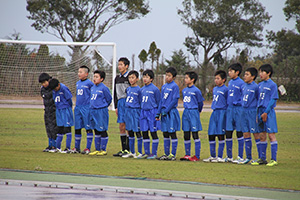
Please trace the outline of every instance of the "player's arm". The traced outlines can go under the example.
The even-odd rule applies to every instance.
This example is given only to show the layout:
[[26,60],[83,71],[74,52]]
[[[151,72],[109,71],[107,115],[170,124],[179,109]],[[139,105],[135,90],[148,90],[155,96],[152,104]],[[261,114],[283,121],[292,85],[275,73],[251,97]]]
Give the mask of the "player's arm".
[[278,100],[274,99],[271,99],[269,102],[267,107],[263,114],[262,113],[261,117],[264,123],[265,122],[267,121],[267,117],[272,108],[276,102]]
[[162,103],[161,100],[162,102],[160,91],[159,90],[155,90],[155,100],[158,106],[158,111],[156,112],[158,112],[155,117],[156,120],[160,120],[159,119],[161,112],[161,107]]
[[108,104],[108,107],[110,105],[112,101],[112,97],[108,88],[105,88],[104,92],[105,98]]

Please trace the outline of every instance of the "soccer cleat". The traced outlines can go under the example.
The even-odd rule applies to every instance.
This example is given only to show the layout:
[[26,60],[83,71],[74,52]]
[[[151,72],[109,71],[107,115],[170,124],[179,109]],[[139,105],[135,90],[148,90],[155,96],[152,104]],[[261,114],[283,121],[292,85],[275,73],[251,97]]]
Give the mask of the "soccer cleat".
[[[58,152],[58,149],[54,147],[50,150],[49,151],[50,153],[54,153]],[[60,150],[60,149],[59,148],[59,150]]]
[[65,148],[63,152],[62,150],[61,153],[71,153],[71,150],[67,148]]
[[102,150],[95,155],[99,156],[103,156],[107,155],[107,151],[104,151]]
[[86,148],[80,153],[83,154],[89,154],[90,152],[91,151],[87,148]]
[[114,154],[113,155],[113,156],[118,157],[122,157],[123,151],[122,150],[118,152]]
[[165,155],[162,156],[157,158],[159,160],[167,160],[168,157]]
[[143,154],[139,153],[138,154],[137,156],[135,153],[134,158],[139,159],[140,159],[140,156],[141,158]]
[[87,155],[93,156],[98,154],[99,153],[101,152],[99,151],[94,151],[90,153]]
[[119,157],[123,157],[121,156],[126,155],[130,153],[128,150],[124,150],[123,152],[122,150],[122,155]]
[[215,157],[210,157],[206,159],[203,159],[203,162],[213,162],[211,161],[218,159]]
[[217,158],[210,161],[213,163],[224,163],[225,161],[225,159],[218,157]]
[[199,161],[200,159],[195,156],[197,155],[195,155],[192,157],[189,156],[189,161]]
[[145,159],[149,156],[147,154],[143,154],[139,157],[137,158],[139,159]]
[[265,165],[268,166],[270,167],[278,165],[278,162],[274,160],[272,160],[267,164]]
[[238,163],[239,164],[247,164],[252,161],[250,160],[252,159],[248,159],[248,158],[244,160],[243,161]]
[[73,148],[71,151],[71,153],[80,153],[80,149]]
[[241,159],[238,155],[237,159],[232,161],[232,163],[237,164],[240,162],[243,162],[244,160],[242,157]]
[[252,166],[265,165],[267,164],[267,161],[266,160],[258,159],[258,160],[251,163]]
[[176,158],[173,154],[169,154],[171,155],[168,155],[166,160],[171,161],[175,161],[176,159]]
[[154,155],[152,154],[148,156],[147,159],[156,159],[157,157],[157,155]]
[[233,158],[230,158],[226,157],[225,160],[225,162],[233,162]]
[[131,152],[127,154],[122,156],[122,158],[132,158],[136,157],[136,156],[135,152],[133,155]]
[[42,151],[45,152],[49,152],[49,150],[53,149],[49,146],[47,147]]
[[186,155],[183,157],[179,159],[182,161],[190,161],[191,157],[192,156]]

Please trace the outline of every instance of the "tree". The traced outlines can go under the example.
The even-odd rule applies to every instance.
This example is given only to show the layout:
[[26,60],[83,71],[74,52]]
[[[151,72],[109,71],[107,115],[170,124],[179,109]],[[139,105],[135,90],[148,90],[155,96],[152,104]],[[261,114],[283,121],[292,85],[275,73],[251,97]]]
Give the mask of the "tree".
[[145,63],[148,59],[147,60],[148,55],[145,49],[143,49],[138,56],[138,57],[140,60],[142,64],[142,69],[141,67],[142,72],[141,70],[142,73],[144,71]]
[[[167,65],[164,67],[173,67],[177,70],[177,74],[183,74],[187,71],[191,70],[192,68],[189,62],[189,60],[187,56],[185,55],[184,54],[182,50],[181,49],[177,51],[173,51],[173,55],[172,55],[170,60],[166,60]],[[167,69],[162,69],[162,71],[165,71]]]
[[298,0],[287,0],[285,3],[286,7],[283,10],[286,17],[287,22],[288,21],[292,18],[296,20],[296,27],[299,33],[300,31],[300,1]]
[[[149,13],[149,4],[143,0],[84,0],[28,0],[26,9],[30,14],[27,18],[35,22],[30,26],[43,33],[46,32],[55,36],[65,42],[66,42],[70,39],[74,42],[95,42],[112,27],[125,21],[143,17]],[[71,46],[68,46],[77,54],[79,50]]]
[[[235,43],[243,43],[250,46],[261,46],[262,37],[261,33],[264,25],[268,23],[271,17],[265,12],[265,8],[256,0],[229,0],[225,1],[213,0],[183,0],[183,9],[178,9],[178,13],[181,17],[182,23],[192,30],[193,37],[186,37],[184,43],[188,50],[194,57],[194,59],[197,64],[198,71],[202,78],[202,84],[201,89],[205,95],[207,80],[207,72],[210,65],[209,64],[217,55],[231,47]],[[203,61],[200,60],[200,55],[203,55]],[[199,51],[203,48],[203,52]]]
[[151,68],[153,71],[154,67],[154,62],[158,59],[160,58],[157,57],[157,53],[156,52],[158,48],[157,47],[155,42],[153,41],[150,45],[148,52],[148,56],[150,57],[151,64]]

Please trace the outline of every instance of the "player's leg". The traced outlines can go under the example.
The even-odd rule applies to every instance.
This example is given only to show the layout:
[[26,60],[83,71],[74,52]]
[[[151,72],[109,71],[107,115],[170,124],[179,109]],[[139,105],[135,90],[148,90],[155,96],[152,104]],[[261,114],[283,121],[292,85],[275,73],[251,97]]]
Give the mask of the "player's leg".
[[225,135],[217,135],[219,142],[218,152],[218,156],[216,160],[212,160],[211,162],[218,162],[222,163],[225,162],[225,159],[223,159],[223,155],[225,144]]
[[150,156],[150,139],[148,131],[142,131],[143,139],[144,146],[144,150],[145,154],[144,154],[140,157],[138,158],[142,159],[146,159],[148,156],[149,154]]
[[100,146],[100,152],[99,152],[95,155],[99,156],[102,156],[107,155],[107,148],[108,138],[109,140],[108,134],[106,130],[100,132],[101,137]]
[[96,129],[94,129],[95,135],[94,144],[95,142],[95,151],[92,152],[87,155],[89,155],[93,156],[94,155],[98,155],[96,154],[100,153],[101,149],[101,138],[102,140],[101,136],[101,132]]
[[[198,160],[200,159],[201,143],[198,132],[192,132],[193,140],[194,138],[195,148],[195,155]],[[195,161],[197,161],[196,159]]]
[[87,129],[89,130],[86,130],[87,137],[87,141],[86,148],[80,153],[85,154],[89,154],[91,150],[91,146],[93,141],[93,133],[92,129]]
[[64,133],[62,134],[66,135],[66,148],[60,153],[71,153],[71,146],[72,136],[71,127],[63,127],[63,131]]
[[215,139],[216,135],[209,135],[208,137],[209,141],[210,151],[210,157],[206,159],[203,159],[203,162],[211,162],[217,159],[216,156],[216,143]]
[[62,126],[58,126],[58,131],[56,141],[57,151],[60,152],[61,152],[61,144],[63,139],[64,131],[64,127]]
[[166,160],[168,155],[170,154],[170,149],[171,141],[170,136],[168,132],[163,132],[164,142],[164,155],[163,155],[157,159],[162,160]]
[[238,144],[238,162],[242,162],[243,161],[244,143],[244,138],[242,130],[242,120],[241,122],[242,116],[242,108],[241,106],[237,106],[235,107],[234,108],[234,122],[236,126],[236,128],[235,126],[237,138]]
[[252,159],[252,142],[251,133],[249,132],[245,132],[243,133],[245,144],[246,159],[243,161],[237,164],[245,164],[249,163]]
[[129,132],[128,130],[129,138],[129,148],[131,153],[134,154],[135,154],[135,136],[134,131],[130,130]]
[[83,127],[83,114],[84,110],[81,110],[81,107],[76,106],[74,110],[75,124],[75,148],[72,149],[72,152],[75,153],[80,152],[80,145],[82,136],[81,131],[81,130]]
[[266,165],[269,166],[274,166],[278,164],[277,159],[277,155],[278,145],[277,140],[275,134],[276,133],[270,133],[268,134],[271,146],[271,161]]
[[260,145],[261,147],[260,143],[261,145],[260,140],[259,133],[253,133],[254,139],[256,144],[258,156],[259,159],[261,156],[261,150],[259,149],[261,149]]
[[177,151],[178,141],[176,132],[171,132],[173,133],[169,133],[171,139],[172,147],[171,153],[168,155],[168,159],[166,160],[170,160],[172,161],[176,160],[176,155]]
[[184,140],[185,152],[185,156],[179,159],[185,161],[190,161],[188,160],[192,157],[189,155],[191,155],[190,151],[191,147],[191,139],[190,141],[191,136],[191,132],[189,131],[184,131]]
[[51,124],[49,117],[50,112],[45,112],[44,115],[44,119],[46,132],[48,140],[48,146],[42,151],[45,152],[49,152],[50,149],[51,151],[52,147],[51,131],[50,122]]
[[234,128],[234,120],[233,115],[234,117],[234,111],[232,106],[230,107],[228,107],[226,111],[226,128],[225,137],[227,157],[226,160],[227,162],[231,162],[233,161],[232,150],[233,143],[232,136]]
[[149,159],[156,159],[157,157],[157,153],[159,141],[159,139],[156,131],[152,132],[150,132],[152,139],[152,154],[151,154],[146,158]]
[[136,132],[135,132],[137,139],[138,154],[142,154],[143,140],[142,136],[140,131]]
[[72,149],[72,153],[79,153],[80,151],[80,145],[82,136],[81,131],[81,129],[75,129],[75,147],[76,148]]

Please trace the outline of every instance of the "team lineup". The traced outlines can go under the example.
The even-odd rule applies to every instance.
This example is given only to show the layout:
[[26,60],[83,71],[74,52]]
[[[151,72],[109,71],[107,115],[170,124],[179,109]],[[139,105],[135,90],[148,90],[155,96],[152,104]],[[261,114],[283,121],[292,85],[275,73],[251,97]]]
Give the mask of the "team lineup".
[[[92,156],[103,156],[107,155],[109,113],[108,107],[114,102],[120,134],[121,150],[112,156],[126,158],[167,160],[172,161],[176,160],[178,141],[176,132],[183,130],[185,155],[179,159],[183,161],[200,161],[201,143],[198,132],[202,130],[200,117],[204,99],[201,92],[195,85],[199,75],[191,70],[185,73],[184,82],[187,87],[182,90],[183,105],[184,109],[181,119],[177,108],[180,92],[178,85],[174,82],[177,72],[175,68],[169,67],[165,72],[165,82],[160,91],[152,82],[154,78],[154,72],[148,69],[142,73],[143,87],[138,87],[139,74],[136,70],[128,71],[130,62],[127,58],[123,57],[118,60],[118,69],[120,74],[115,77],[114,84],[113,99],[109,88],[103,84],[106,75],[104,71],[99,70],[93,71],[93,82],[88,79],[89,67],[81,66],[78,70],[79,80],[76,84],[76,104],[73,114],[72,107],[72,94],[66,85],[51,77],[46,73],[42,73],[39,77],[39,81],[42,85],[41,92],[45,108],[44,118],[48,141],[48,147],[43,151],[55,153],[80,153]],[[227,73],[221,69],[215,72],[214,77],[213,100],[211,106],[213,111],[210,117],[208,131],[210,157],[202,160],[203,162],[220,163],[229,162],[239,164],[244,164],[274,166],[278,165],[277,158],[278,144],[274,133],[278,133],[275,109],[278,96],[277,85],[271,79],[273,72],[272,65],[264,64],[257,69],[252,67],[245,70],[244,75],[244,81],[239,77],[242,72],[242,66],[238,62],[228,66],[228,75],[231,79],[226,87],[225,83],[227,79]],[[234,160],[232,151],[233,143],[232,138],[235,129],[238,143],[238,158]],[[164,155],[157,155],[159,144],[158,129],[163,133],[163,141]],[[81,129],[86,129],[87,147],[81,151]],[[252,133],[257,147],[257,159],[252,161]],[[268,145],[267,134],[269,138],[271,147],[271,159],[268,163],[266,159]],[[75,147],[71,149],[72,136],[71,127],[75,125]],[[62,150],[62,141],[66,134],[66,148]],[[191,136],[194,141],[194,156],[191,149]],[[257,85],[255,81],[258,74],[262,80]],[[95,150],[91,151],[93,139],[95,144]],[[216,150],[216,138],[218,138],[218,150]],[[226,148],[226,156],[222,155]],[[242,156],[245,149],[246,157]]]

